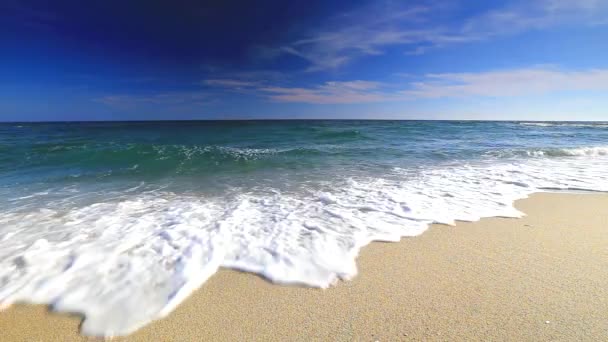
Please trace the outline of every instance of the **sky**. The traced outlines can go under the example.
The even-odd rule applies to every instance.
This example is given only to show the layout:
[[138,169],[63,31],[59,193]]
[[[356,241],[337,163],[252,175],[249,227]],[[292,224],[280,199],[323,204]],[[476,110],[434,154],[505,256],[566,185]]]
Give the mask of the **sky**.
[[608,0],[411,1],[401,0],[274,1],[192,0],[154,1],[1,0],[0,5],[0,121],[177,120],[192,119],[392,119],[525,120],[608,120]]

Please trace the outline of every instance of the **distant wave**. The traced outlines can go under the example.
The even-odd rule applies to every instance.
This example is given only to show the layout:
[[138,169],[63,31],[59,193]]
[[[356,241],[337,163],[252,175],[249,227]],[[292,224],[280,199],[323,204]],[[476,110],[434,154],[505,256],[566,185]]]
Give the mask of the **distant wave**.
[[587,147],[564,149],[555,149],[537,150],[527,151],[527,154],[531,156],[553,156],[557,157],[564,156],[592,156],[590,157],[599,156],[604,156],[608,155],[608,146],[603,146],[601,147]]
[[103,164],[123,161],[152,160],[170,160],[174,162],[194,160],[246,162],[260,159],[266,156],[294,152],[306,152],[295,149],[255,148],[209,145],[204,146],[196,145],[167,145],[145,144],[99,144],[87,143],[85,144],[41,144],[33,146],[29,151],[25,151],[34,161],[43,162],[55,162],[68,163],[73,162],[90,164],[94,163]]
[[[312,146],[263,148],[243,147],[215,145],[159,144],[102,144],[89,142],[80,144],[38,144],[26,150],[15,150],[7,149],[5,153],[0,153],[0,171],[39,168],[59,168],[74,171],[66,173],[44,174],[45,179],[68,179],[76,175],[82,182],[86,178],[105,177],[109,175],[125,177],[131,176],[157,178],[174,175],[210,175],[227,170],[231,172],[250,171],[279,167],[286,168],[315,166],[315,159],[339,155],[349,156],[370,155],[373,151],[341,146],[337,144],[316,144]],[[0,144],[0,151],[4,150]]]
[[608,146],[598,146],[594,147],[566,148],[553,148],[533,149],[511,150],[499,150],[486,152],[487,157],[488,156],[507,158],[512,157],[593,157],[608,156]]
[[521,122],[518,124],[523,126],[544,127],[569,127],[592,128],[608,128],[608,123],[603,122],[593,123],[565,123],[533,122]]
[[322,130],[317,133],[317,138],[325,139],[330,140],[367,140],[372,139],[361,132],[361,131],[353,129],[347,130]]

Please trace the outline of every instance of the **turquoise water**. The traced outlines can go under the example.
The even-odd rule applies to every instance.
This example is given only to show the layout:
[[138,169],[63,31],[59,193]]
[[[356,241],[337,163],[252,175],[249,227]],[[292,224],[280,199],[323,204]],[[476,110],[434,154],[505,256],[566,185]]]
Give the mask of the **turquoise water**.
[[563,150],[604,145],[608,140],[608,123],[574,123],[550,126],[512,122],[336,121],[238,121],[224,122],[18,124],[0,125],[0,168],[3,190],[13,192],[17,189],[25,194],[62,186],[97,187],[102,180],[104,188],[132,187],[143,181],[150,186],[162,185],[178,191],[198,190],[215,192],[236,186],[248,188],[262,184],[280,188],[294,186],[298,183],[387,173],[387,168],[401,167],[413,170],[451,163],[499,162],[511,158],[534,157],[533,153],[542,151],[549,157],[565,156]]
[[0,305],[22,300],[52,304],[57,309],[87,313],[83,332],[98,335],[124,334],[171,311],[180,301],[222,266],[255,272],[274,282],[324,287],[357,274],[355,259],[360,249],[373,240],[393,241],[422,233],[433,222],[451,224],[456,220],[474,220],[488,216],[520,216],[511,203],[533,192],[557,189],[608,191],[608,123],[443,122],[439,121],[214,121],[200,122],[0,124]]

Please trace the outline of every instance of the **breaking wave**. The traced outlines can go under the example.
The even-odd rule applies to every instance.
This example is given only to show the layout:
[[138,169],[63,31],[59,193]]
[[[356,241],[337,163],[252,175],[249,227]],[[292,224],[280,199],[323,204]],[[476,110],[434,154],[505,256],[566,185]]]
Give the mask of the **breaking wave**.
[[[106,336],[127,334],[157,318],[164,317],[222,266],[256,273],[279,284],[296,284],[324,288],[356,276],[358,251],[372,241],[393,241],[422,234],[432,223],[451,224],[458,220],[473,221],[492,216],[520,217],[512,202],[537,191],[560,190],[608,191],[608,130],[575,126],[583,123],[530,123],[470,122],[265,122],[39,124],[19,128],[0,124],[0,307],[22,302],[49,304],[55,310],[84,313],[83,334]],[[542,129],[525,128],[526,124],[536,125]],[[556,124],[560,129],[543,129]]]
[[608,123],[601,122],[587,123],[573,123],[565,122],[561,123],[555,122],[520,122],[519,124],[523,126],[544,127],[548,127],[581,128],[608,128]]
[[406,177],[407,171],[397,168],[390,172],[391,177],[353,178],[340,182],[329,182],[321,189],[287,193],[275,188],[262,188],[244,193],[237,192],[221,197],[211,197],[179,194],[163,190],[129,195],[80,207],[47,206],[36,210],[3,212],[0,216],[2,235],[0,239],[0,303],[5,306],[20,301],[51,304],[55,310],[83,313],[86,317],[82,327],[84,333],[91,335],[120,335],[129,333],[154,319],[164,316],[222,266],[257,273],[277,283],[327,287],[342,279],[349,279],[357,275],[356,258],[360,249],[372,241],[397,241],[401,238],[419,235],[432,223],[454,224],[456,220],[474,221],[489,216],[519,217],[523,215],[512,206],[514,201],[542,189],[582,189],[608,191],[608,158],[588,158],[589,153],[581,152],[582,157],[569,164],[547,159],[492,165],[466,165],[428,170],[414,177]]
[[560,157],[599,157],[608,156],[608,146],[597,146],[595,147],[565,148],[555,148],[533,149],[511,150],[502,150],[485,152],[489,156],[508,158],[509,157],[551,157],[555,158]]

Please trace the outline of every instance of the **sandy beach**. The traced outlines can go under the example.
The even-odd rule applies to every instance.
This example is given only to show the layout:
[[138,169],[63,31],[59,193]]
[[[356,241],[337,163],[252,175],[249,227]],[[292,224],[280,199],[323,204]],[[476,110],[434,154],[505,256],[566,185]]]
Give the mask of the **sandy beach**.
[[[375,243],[363,249],[358,260],[359,275],[351,281],[342,282],[327,290],[274,285],[254,275],[227,270],[220,271],[166,318],[152,323],[124,339],[129,341],[278,340],[351,340],[372,341],[419,340],[531,340],[539,341],[608,340],[608,194],[536,194],[515,204],[528,215],[521,219],[491,218],[472,223],[460,222],[455,226],[434,225],[420,237],[404,239],[399,243]],[[79,317],[50,313],[42,306],[16,305],[0,313],[1,341],[66,341],[87,339],[78,334]]]

